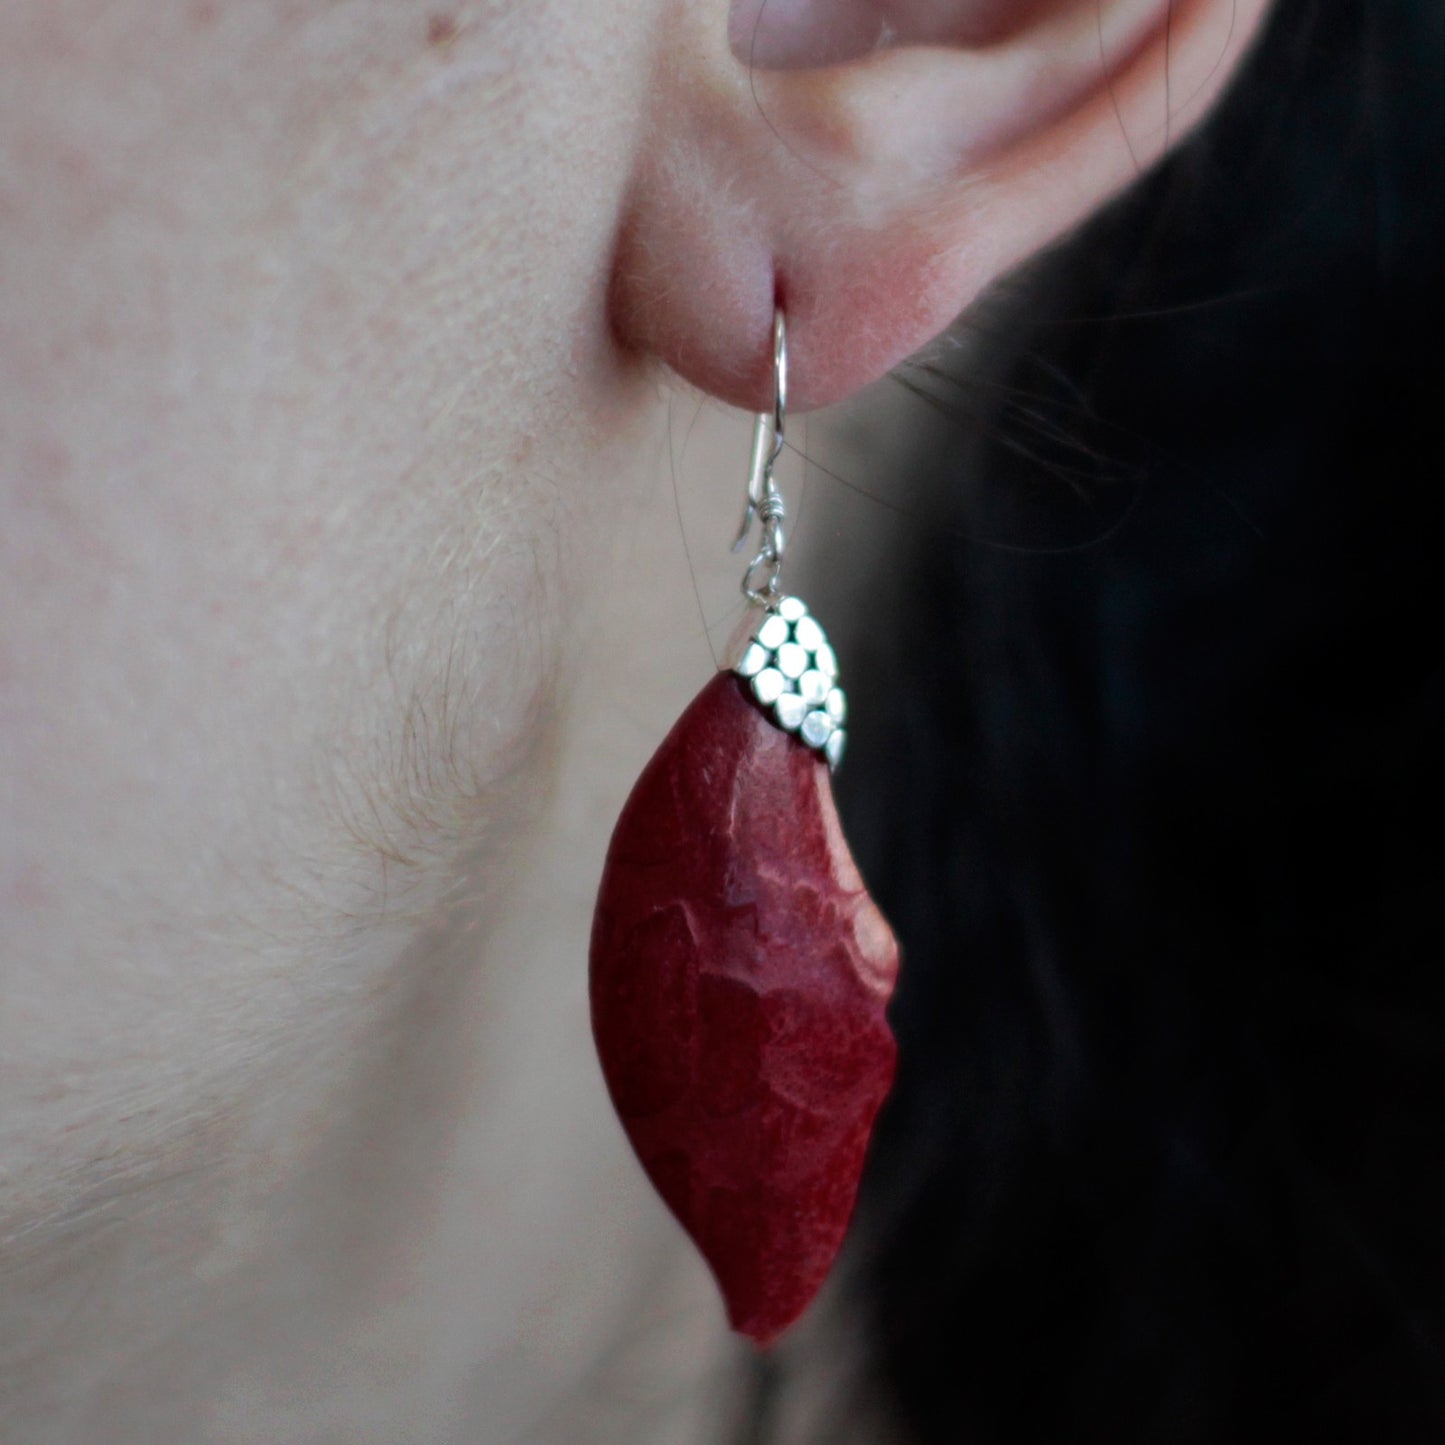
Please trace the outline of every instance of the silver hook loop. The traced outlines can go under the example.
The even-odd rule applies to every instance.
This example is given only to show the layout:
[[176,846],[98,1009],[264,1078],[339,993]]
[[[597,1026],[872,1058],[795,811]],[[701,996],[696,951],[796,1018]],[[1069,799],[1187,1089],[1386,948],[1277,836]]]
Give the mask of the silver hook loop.
[[779,580],[786,540],[782,524],[785,519],[785,502],[774,481],[774,467],[784,447],[787,394],[786,322],[781,307],[775,307],[773,334],[774,401],[771,411],[759,413],[755,421],[746,500],[741,526],[732,550],[742,549],[756,517],[761,523],[761,547],[744,573],[741,589],[750,602],[767,608],[781,595]]

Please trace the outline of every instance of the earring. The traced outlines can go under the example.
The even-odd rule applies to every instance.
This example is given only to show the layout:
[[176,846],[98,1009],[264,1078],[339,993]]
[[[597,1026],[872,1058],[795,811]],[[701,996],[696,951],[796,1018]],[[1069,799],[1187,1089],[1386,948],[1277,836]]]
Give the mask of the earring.
[[841,1245],[853,1208],[874,1118],[893,1080],[896,1048],[884,1015],[898,969],[897,943],[858,874],[842,834],[828,778],[843,752],[845,709],[834,652],[802,601],[781,593],[784,505],[772,474],[784,441],[787,376],[786,325],[781,309],[774,320],[775,408],[757,418],[740,547],[757,519],[762,542],[741,583],[752,610],[737,661],[703,688],[660,746],[630,793],[611,839],[593,924],[589,970],[593,1029],[606,1082],[625,1131],[650,1179],[706,1258],[721,1288],[732,1326],[766,1347],[801,1314],[819,1289]]

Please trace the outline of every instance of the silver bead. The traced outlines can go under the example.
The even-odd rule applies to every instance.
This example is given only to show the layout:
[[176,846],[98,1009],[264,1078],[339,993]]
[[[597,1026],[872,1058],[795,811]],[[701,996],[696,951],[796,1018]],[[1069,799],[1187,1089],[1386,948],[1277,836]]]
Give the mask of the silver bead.
[[802,674],[798,681],[798,691],[805,701],[812,707],[822,706],[829,694],[830,686],[829,680],[820,672],[815,669],[809,669]]
[[754,642],[749,644],[734,670],[743,678],[752,678],[762,671],[769,661],[769,653],[767,649]]
[[810,717],[806,704],[798,694],[789,692],[778,697],[775,706],[775,714],[780,725],[787,731],[795,731],[805,720],[805,714]]
[[814,650],[814,666],[830,679],[835,679],[838,674],[838,664],[832,648],[826,642]]
[[759,644],[770,651],[775,650],[790,639],[790,625],[780,614],[774,613],[768,615],[760,625],[756,634],[756,639]]
[[826,742],[824,749],[827,760],[831,768],[836,769],[840,764],[844,751],[847,735],[845,729],[839,728],[831,733]]
[[817,710],[807,712],[801,723],[800,735],[809,746],[822,749],[834,731],[834,724],[825,712]]
[[787,622],[794,623],[806,615],[807,611],[806,605],[799,598],[790,596],[782,599],[778,604],[777,613]]
[[808,668],[808,653],[796,643],[786,641],[777,649],[776,666],[789,679],[799,679]]
[[781,696],[787,687],[787,681],[776,668],[769,667],[758,673],[752,680],[752,686],[755,697],[764,707],[771,706]]
[[835,687],[828,693],[824,706],[829,716],[837,725],[841,725],[846,719],[846,700],[845,695],[841,689]]
[[826,645],[826,638],[821,627],[812,616],[803,616],[793,624],[793,638],[799,645],[810,651]]

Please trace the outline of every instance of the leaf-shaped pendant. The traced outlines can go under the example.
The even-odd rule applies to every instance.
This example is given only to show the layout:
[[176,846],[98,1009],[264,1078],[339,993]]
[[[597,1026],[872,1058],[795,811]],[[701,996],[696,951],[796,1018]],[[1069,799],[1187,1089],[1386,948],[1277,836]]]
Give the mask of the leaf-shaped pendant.
[[733,1327],[766,1346],[797,1318],[819,1289],[840,1247],[853,1208],[873,1120],[892,1082],[896,1050],[883,1013],[897,974],[898,946],[852,862],[833,803],[828,764],[841,754],[843,705],[827,640],[797,599],[782,599],[761,621],[736,673],[714,676],[680,718],[636,783],[614,831],[598,899],[591,944],[591,995],[594,1032],[607,1084],[629,1138],[651,1180],[702,1252],[720,1283]]

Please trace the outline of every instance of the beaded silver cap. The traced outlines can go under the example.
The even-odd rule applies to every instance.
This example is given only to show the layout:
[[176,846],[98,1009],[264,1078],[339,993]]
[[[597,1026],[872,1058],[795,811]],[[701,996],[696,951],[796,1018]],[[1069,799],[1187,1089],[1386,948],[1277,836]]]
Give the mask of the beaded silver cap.
[[768,606],[761,616],[733,671],[748,682],[755,699],[781,729],[797,735],[804,743],[824,756],[832,769],[840,764],[846,742],[846,698],[837,681],[837,659],[822,629],[799,598],[784,595]]

